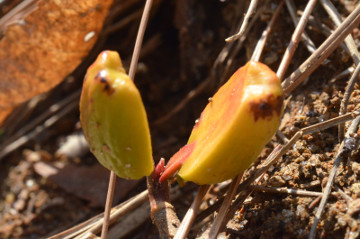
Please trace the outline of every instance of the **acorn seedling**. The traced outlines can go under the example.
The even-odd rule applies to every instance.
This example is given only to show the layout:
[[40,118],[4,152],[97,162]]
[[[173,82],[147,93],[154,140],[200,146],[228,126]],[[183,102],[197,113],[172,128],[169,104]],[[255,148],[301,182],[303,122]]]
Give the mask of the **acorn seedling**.
[[115,174],[121,177],[129,179],[137,179],[151,174],[154,168],[149,128],[146,114],[140,94],[130,77],[126,73],[122,65],[120,57],[116,52],[110,51],[105,51],[100,53],[95,62],[89,67],[83,83],[83,88],[80,101],[80,119],[84,134],[90,146],[91,151],[102,165],[111,171],[109,183],[108,194],[105,207],[103,227],[101,238],[107,238],[107,233],[110,213],[116,178]]
[[130,179],[138,179],[151,174],[154,168],[153,164],[151,143],[147,117],[140,94],[136,87],[130,78],[125,72],[118,53],[111,51],[105,51],[100,53],[96,60],[89,68],[85,77],[80,102],[80,119],[84,134],[90,146],[91,151],[102,165],[106,168],[113,171],[120,177]]
[[178,181],[182,182],[191,181],[200,185],[218,183],[234,177],[245,170],[257,157],[276,131],[280,123],[283,105],[283,93],[280,80],[272,70],[262,63],[251,61],[244,66],[238,69],[224,85],[215,93],[197,121],[193,129],[187,144],[176,153],[170,160],[159,180],[165,180],[177,174]]

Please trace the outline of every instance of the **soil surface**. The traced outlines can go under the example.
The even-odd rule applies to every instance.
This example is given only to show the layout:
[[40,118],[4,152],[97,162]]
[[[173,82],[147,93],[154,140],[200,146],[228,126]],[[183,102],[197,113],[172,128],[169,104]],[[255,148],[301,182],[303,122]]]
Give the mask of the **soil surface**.
[[[233,72],[249,60],[256,45],[279,3],[273,0],[261,2],[258,7],[259,14],[244,39],[226,44],[224,39],[237,32],[249,1],[197,1],[193,0],[173,1],[157,0],[154,5],[145,37],[135,81],[142,95],[149,119],[155,162],[162,157],[168,159],[185,144],[195,122],[208,100]],[[23,145],[0,161],[0,238],[39,238],[53,235],[78,224],[102,212],[107,188],[108,172],[99,166],[80,137],[79,113],[76,106],[52,126],[43,129]],[[253,193],[241,204],[221,235],[225,238],[307,238],[321,199],[320,195],[305,196],[290,192],[280,193],[270,189],[296,189],[311,192],[323,192],[339,149],[338,126],[301,137],[282,158],[265,173],[259,184],[268,188],[255,187]],[[289,139],[302,128],[339,116],[340,104],[351,74],[336,79],[335,76],[352,66],[353,60],[343,47],[339,47],[318,69],[285,100],[286,106],[280,128],[283,135]],[[348,150],[344,153],[328,200],[317,228],[317,238],[357,238],[360,234],[360,158],[357,132],[352,135]],[[113,9],[124,8],[105,28],[129,18],[128,22],[100,40],[83,64],[58,86],[40,99],[36,107],[15,124],[7,122],[3,138],[3,142],[45,111],[52,105],[80,89],[85,71],[92,59],[103,49],[118,50],[125,66],[128,70],[140,16],[131,19],[131,14],[141,11],[143,3],[136,0],[115,1]],[[285,5],[272,30],[260,60],[276,72],[285,50],[290,41],[294,26]],[[329,29],[334,29],[334,24],[318,2],[305,30],[317,47],[327,38]],[[206,214],[205,210],[216,202],[225,192],[221,184],[213,186],[201,205],[201,217],[197,219],[190,233],[190,238],[194,238],[212,224],[215,213]],[[119,180],[114,204],[118,204],[146,189],[145,180],[135,181]],[[157,229],[148,217],[136,227],[127,233],[123,238],[159,238]],[[181,189],[183,194],[173,202],[180,219],[184,216],[194,197],[196,190],[191,183]],[[245,174],[246,179],[278,144],[285,144],[280,138],[274,136],[256,161]],[[289,75],[311,54],[301,41],[285,77]],[[360,86],[356,83],[347,108],[348,112],[360,109]],[[340,14],[345,17],[354,9],[357,1],[340,1],[333,1]],[[357,48],[360,43],[360,29],[354,29],[353,34]],[[302,12],[308,1],[296,1],[296,8]],[[63,145],[70,141],[69,134],[72,138],[72,148],[64,150]],[[24,105],[13,113],[13,117],[28,108]],[[175,114],[168,115],[180,103],[184,103]],[[187,96],[196,95],[186,102]]]

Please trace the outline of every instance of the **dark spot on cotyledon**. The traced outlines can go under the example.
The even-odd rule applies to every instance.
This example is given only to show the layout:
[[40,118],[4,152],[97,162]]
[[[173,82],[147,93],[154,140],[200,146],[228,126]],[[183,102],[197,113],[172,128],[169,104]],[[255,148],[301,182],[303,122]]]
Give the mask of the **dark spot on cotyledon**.
[[94,81],[99,81],[100,83],[104,85],[103,91],[104,90],[108,95],[112,95],[115,91],[114,89],[110,84],[107,78],[106,77],[106,72],[104,75],[104,71],[100,71],[95,77]]
[[257,100],[251,101],[250,104],[250,110],[254,117],[255,121],[259,119],[264,119],[271,120],[272,117],[274,113],[280,116],[282,110],[283,98],[282,96],[275,96],[272,94],[268,94],[265,98]]
[[266,102],[260,102],[259,106],[260,110],[265,111],[271,110],[270,109],[271,105],[270,105]]

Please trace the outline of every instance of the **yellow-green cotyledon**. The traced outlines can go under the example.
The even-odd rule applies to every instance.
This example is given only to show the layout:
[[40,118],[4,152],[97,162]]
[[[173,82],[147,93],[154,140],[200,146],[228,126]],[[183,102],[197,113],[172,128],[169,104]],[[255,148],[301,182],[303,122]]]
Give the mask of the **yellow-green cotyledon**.
[[108,169],[114,171],[119,177],[131,179],[137,179],[151,174],[154,167],[152,157],[152,151],[150,135],[147,117],[139,91],[125,71],[122,65],[121,60],[117,52],[111,51],[104,51],[98,55],[96,60],[88,69],[84,80],[80,103],[80,119],[84,134],[90,146],[91,151],[102,165]]
[[272,70],[262,63],[251,61],[244,66],[237,70],[231,77],[217,92],[212,98],[202,113],[199,120],[197,120],[187,144],[176,153],[170,160],[160,178],[160,182],[172,176],[178,171],[178,181],[191,181],[200,185],[217,183],[234,177],[245,170],[257,157],[278,128],[282,114],[283,102],[283,92],[280,80]]

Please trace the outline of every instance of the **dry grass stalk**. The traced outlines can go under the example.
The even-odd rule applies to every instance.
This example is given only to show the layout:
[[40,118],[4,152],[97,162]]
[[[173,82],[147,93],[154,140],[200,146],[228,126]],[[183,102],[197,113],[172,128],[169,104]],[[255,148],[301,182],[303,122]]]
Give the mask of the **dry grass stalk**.
[[[19,130],[5,142],[0,146],[0,160],[2,159],[10,153],[17,149],[28,142],[30,140],[35,137],[44,130],[56,122],[55,119],[59,119],[70,111],[76,108],[78,103],[77,103],[76,99],[78,99],[80,95],[80,91],[76,91],[64,99],[52,105],[49,109]],[[54,123],[48,124],[50,123],[44,123],[44,126],[39,126],[45,119],[45,122],[52,122]],[[73,107],[66,107],[70,105]],[[52,119],[48,117],[53,116]],[[23,135],[27,133],[27,135]],[[27,132],[32,131],[29,133]]]
[[[353,91],[355,83],[357,82],[359,77],[360,71],[360,63],[357,63],[357,65],[346,87],[344,95],[340,105],[340,108],[339,115],[342,115],[346,113],[348,104],[351,94]],[[340,124],[339,123],[338,132],[339,141],[343,140],[343,136],[344,132],[345,124]]]
[[108,185],[108,189],[105,207],[104,216],[103,220],[101,222],[103,223],[102,228],[101,239],[106,239],[108,230],[110,217],[111,209],[113,201],[114,194],[115,190],[116,178],[115,172],[111,171]]
[[234,41],[227,43],[222,51],[222,53],[225,48],[227,48],[227,53],[224,57],[218,58],[216,60],[210,74],[210,78],[215,78],[215,70],[221,67],[225,69],[222,71],[218,72],[219,77],[220,75],[220,80],[218,84],[218,85],[222,85],[227,80],[226,76],[227,77],[232,66],[241,49],[243,48],[245,40],[246,40],[249,33],[253,28],[259,19],[259,18],[266,10],[267,5],[269,1],[267,0],[265,2],[264,0],[264,5],[257,10],[251,19],[245,31],[240,38],[236,41]]
[[[329,0],[320,0],[320,2],[324,9],[328,14],[330,18],[335,24],[337,27],[341,25],[342,21],[341,17],[336,8]],[[345,39],[344,41],[349,52],[351,57],[352,57],[355,64],[358,64],[360,61],[360,54],[357,49],[357,47],[353,38],[351,35],[348,35]]]
[[[285,0],[285,2],[291,18],[293,22],[295,27],[297,26],[299,21],[298,20],[296,13],[295,5],[293,0]],[[307,48],[310,53],[312,53],[316,50],[316,46],[315,45],[308,35],[304,30],[301,36],[301,38],[303,42]]]
[[[144,9],[139,28],[135,43],[134,50],[131,61],[129,72],[129,77],[134,81],[135,74],[137,66],[141,48],[142,43],[146,28],[149,17],[152,4],[153,0],[147,0]],[[110,215],[112,204],[115,189],[116,179],[116,174],[111,170],[110,176],[105,208],[103,225],[102,229],[101,238],[106,239],[109,225]]]
[[[86,221],[67,230],[53,236],[49,237],[49,239],[73,238],[87,234],[89,232],[97,234],[101,231],[102,223],[103,213],[102,213]],[[148,192],[146,189],[145,191],[114,207],[111,212],[110,219],[110,224],[116,221],[121,217],[125,215],[141,205],[148,200]]]
[[256,7],[258,2],[258,0],[251,0],[249,7],[246,14],[245,15],[243,23],[240,28],[239,32],[232,36],[226,39],[225,41],[228,42],[234,41],[242,37],[245,31],[248,26],[248,23],[250,18],[255,12]]
[[277,71],[277,75],[280,79],[281,80],[284,78],[286,71],[289,65],[295,51],[296,50],[301,37],[302,36],[306,25],[308,21],[309,17],[315,6],[317,1],[315,0],[310,0],[307,5],[302,16],[301,17],[299,22],[297,25],[293,34],[290,42],[284,54],[281,62],[279,67]]
[[263,31],[262,35],[257,43],[257,44],[253,53],[251,60],[257,61],[261,61],[260,60],[261,55],[269,36],[274,25],[279,15],[284,4],[284,0],[282,0],[278,6],[269,23],[268,24],[267,28]]
[[56,113],[56,114],[47,119],[43,124],[38,126],[33,130],[30,132],[18,138],[9,144],[5,146],[5,147],[0,153],[0,159],[1,159],[10,153],[22,146],[30,140],[35,138],[37,135],[56,123],[56,122],[78,106],[78,102],[71,102],[71,103],[67,105]]
[[304,63],[287,78],[285,80],[282,85],[284,89],[285,95],[288,95],[302,82],[328,57],[345,38],[360,22],[360,4],[355,9],[344,21],[325,41]]
[[[196,196],[191,206],[188,210],[179,227],[174,238],[175,239],[185,239],[190,230],[192,224],[197,214],[198,210],[203,198],[206,194],[210,186],[208,185],[203,185],[202,187],[201,185]],[[172,222],[167,222],[170,223]]]
[[241,174],[235,177],[232,181],[222,204],[219,210],[219,212],[213,223],[208,235],[210,239],[215,239],[222,228],[225,222],[225,220],[224,220],[232,201],[236,192],[238,186],[242,178],[243,173],[241,173]]
[[323,193],[311,191],[303,190],[299,189],[281,188],[274,187],[270,187],[259,185],[250,185],[249,188],[257,191],[261,191],[273,193],[290,194],[298,196],[302,196],[306,197],[310,196],[311,197],[315,197],[322,196],[323,194]]

